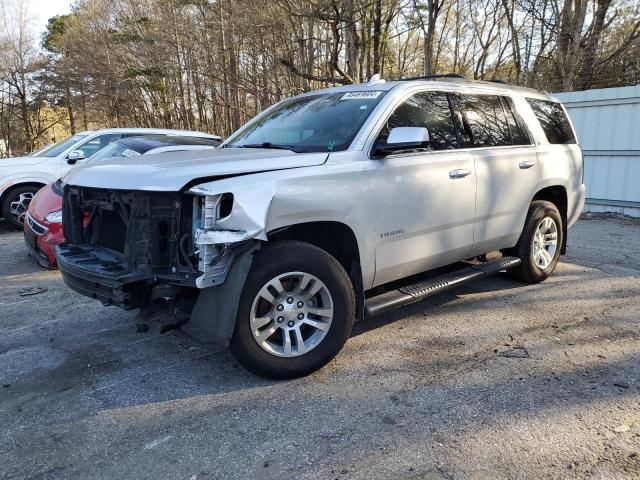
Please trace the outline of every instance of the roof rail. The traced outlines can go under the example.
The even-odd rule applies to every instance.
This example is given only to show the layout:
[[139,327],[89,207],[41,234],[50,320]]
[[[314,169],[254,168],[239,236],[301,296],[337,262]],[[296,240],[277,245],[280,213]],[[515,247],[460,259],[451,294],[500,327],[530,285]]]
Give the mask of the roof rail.
[[498,79],[491,79],[487,81],[490,82],[494,83],[507,85],[508,83],[502,80]]
[[422,76],[410,77],[397,79],[400,81],[426,80],[432,80],[436,79],[445,78],[459,79],[466,80],[466,79],[463,75],[455,73],[447,73],[445,74],[437,74]]

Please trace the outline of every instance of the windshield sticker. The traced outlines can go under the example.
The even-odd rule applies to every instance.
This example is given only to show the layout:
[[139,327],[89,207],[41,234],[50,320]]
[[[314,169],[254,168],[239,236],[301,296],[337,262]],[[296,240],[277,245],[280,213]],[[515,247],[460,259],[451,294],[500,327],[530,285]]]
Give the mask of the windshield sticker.
[[141,154],[138,152],[133,150],[127,149],[126,149],[122,152],[122,156],[125,157],[129,157],[138,156]]
[[347,100],[368,99],[374,99],[378,97],[383,91],[355,91],[353,92],[349,92],[345,94],[341,98],[341,100]]

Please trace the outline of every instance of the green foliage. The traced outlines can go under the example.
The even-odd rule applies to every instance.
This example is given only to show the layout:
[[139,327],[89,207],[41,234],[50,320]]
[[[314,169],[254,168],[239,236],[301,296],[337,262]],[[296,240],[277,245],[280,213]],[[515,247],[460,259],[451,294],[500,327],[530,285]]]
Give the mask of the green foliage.
[[167,93],[167,88],[165,82],[166,73],[157,67],[148,67],[146,68],[128,68],[125,70],[124,77],[128,79],[135,79],[142,88],[160,93]]
[[49,19],[42,37],[42,47],[49,52],[58,54],[62,53],[63,47],[63,39],[69,28],[69,26],[73,18],[73,14],[69,14],[65,15],[57,15]]

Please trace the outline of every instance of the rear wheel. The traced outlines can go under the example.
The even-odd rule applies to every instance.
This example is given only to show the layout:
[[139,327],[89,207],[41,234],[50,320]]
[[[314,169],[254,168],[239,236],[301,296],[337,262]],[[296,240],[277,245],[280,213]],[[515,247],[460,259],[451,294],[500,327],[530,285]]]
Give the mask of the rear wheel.
[[279,379],[303,376],[324,366],[339,352],[350,334],[355,315],[355,298],[349,277],[337,260],[326,252],[312,245],[294,241],[286,241],[269,245],[256,256],[240,301],[234,334],[231,343],[231,351],[241,364],[250,371],[265,377]]
[[2,215],[7,222],[18,229],[22,228],[25,220],[29,205],[35,194],[40,188],[36,186],[27,185],[27,186],[16,187],[7,193],[2,203],[1,207]]
[[522,262],[519,267],[508,270],[509,275],[518,280],[530,283],[538,283],[546,279],[555,270],[560,254],[561,247],[563,243],[563,235],[562,218],[557,208],[552,202],[541,201],[533,201],[529,209],[524,228],[519,241],[510,253],[521,258]]

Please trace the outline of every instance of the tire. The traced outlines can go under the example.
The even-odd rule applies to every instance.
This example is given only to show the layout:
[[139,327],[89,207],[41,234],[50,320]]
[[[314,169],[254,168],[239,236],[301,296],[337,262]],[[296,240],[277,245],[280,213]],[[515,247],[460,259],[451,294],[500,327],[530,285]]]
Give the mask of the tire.
[[[563,229],[562,218],[556,206],[549,201],[536,200],[531,203],[520,239],[514,248],[509,250],[509,254],[519,257],[522,261],[521,265],[506,271],[513,279],[532,284],[541,282],[551,275],[555,269],[558,261],[563,243]],[[535,236],[539,229],[546,230],[545,226],[551,225],[550,220],[554,223],[553,227],[550,231],[555,230],[555,248],[546,247],[547,243],[552,243],[552,233],[544,234],[545,248],[537,248],[535,242],[539,244],[543,237]],[[541,250],[545,250],[546,254],[542,254]],[[540,250],[540,256],[535,255]],[[546,225],[541,225],[544,220]]]
[[3,218],[11,225],[17,229],[22,229],[28,206],[31,200],[40,187],[29,185],[15,187],[8,192],[7,193],[0,207]]
[[[280,241],[267,246],[256,255],[239,303],[235,327],[230,346],[231,352],[241,365],[255,374],[272,379],[285,379],[303,376],[321,368],[337,355],[350,335],[355,317],[355,296],[351,282],[345,270],[335,258],[322,249],[307,243],[296,241]],[[274,284],[283,287],[274,290]],[[313,312],[318,312],[325,316],[318,316]]]

